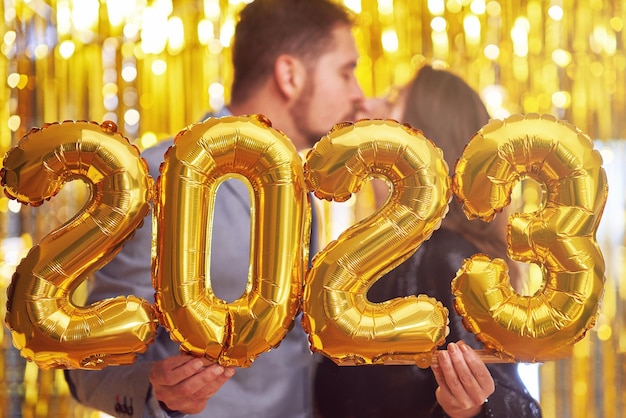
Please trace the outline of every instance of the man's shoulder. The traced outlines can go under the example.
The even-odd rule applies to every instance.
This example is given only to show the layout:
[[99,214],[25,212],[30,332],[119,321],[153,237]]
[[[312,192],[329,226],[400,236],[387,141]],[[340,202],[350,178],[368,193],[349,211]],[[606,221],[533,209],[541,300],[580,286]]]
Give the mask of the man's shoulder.
[[169,139],[158,143],[144,150],[141,154],[142,158],[146,161],[149,167],[150,174],[155,178],[158,177],[160,166],[164,159],[165,152],[173,145],[173,140]]
[[[165,160],[165,154],[170,147],[174,145],[174,137],[161,141],[147,148],[141,153],[142,158],[144,158],[148,164],[152,175],[158,175],[158,171],[160,164]],[[222,117],[230,115],[228,108],[224,107],[224,108],[214,113],[206,113],[202,119],[202,122],[211,117]]]
[[145,149],[142,153],[142,157],[149,161],[153,161],[157,156],[161,159],[163,159],[163,156],[169,147],[173,145],[173,139],[170,139],[159,142],[151,147]]

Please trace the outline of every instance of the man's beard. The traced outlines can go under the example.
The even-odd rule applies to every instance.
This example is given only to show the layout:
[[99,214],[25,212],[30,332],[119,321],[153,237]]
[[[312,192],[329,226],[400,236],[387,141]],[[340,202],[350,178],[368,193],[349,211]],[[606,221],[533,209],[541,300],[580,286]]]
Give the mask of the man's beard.
[[320,140],[328,131],[317,130],[318,126],[309,126],[309,118],[315,115],[310,115],[311,99],[314,89],[313,83],[308,79],[299,97],[290,110],[290,114],[297,128],[305,138],[307,143],[307,148],[312,148],[314,144]]

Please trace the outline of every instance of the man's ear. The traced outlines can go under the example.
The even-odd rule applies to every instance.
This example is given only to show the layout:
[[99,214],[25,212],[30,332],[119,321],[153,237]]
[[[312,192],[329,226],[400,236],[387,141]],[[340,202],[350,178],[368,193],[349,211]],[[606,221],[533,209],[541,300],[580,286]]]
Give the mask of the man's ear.
[[286,98],[291,99],[298,96],[303,88],[307,74],[306,73],[306,69],[302,61],[290,55],[284,54],[276,58],[274,69],[274,77],[279,90]]

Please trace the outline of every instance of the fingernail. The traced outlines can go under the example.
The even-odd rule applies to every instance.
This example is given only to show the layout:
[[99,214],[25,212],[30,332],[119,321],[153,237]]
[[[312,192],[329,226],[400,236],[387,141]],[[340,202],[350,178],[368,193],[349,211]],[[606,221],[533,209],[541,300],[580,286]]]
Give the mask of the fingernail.
[[470,347],[466,344],[464,344],[460,346],[461,350],[465,353],[469,353],[471,351]]
[[232,368],[227,368],[224,373],[227,377],[231,377],[235,374],[235,370]]
[[454,353],[457,352],[458,347],[457,346],[455,343],[450,343],[448,346],[448,351],[450,351],[450,353]]
[[201,359],[197,358],[195,359],[194,359],[192,363],[192,367],[194,370],[195,371],[201,370],[204,366],[203,362]]
[[223,374],[225,370],[223,366],[217,365],[215,365],[212,369],[213,374],[214,374],[217,376]]

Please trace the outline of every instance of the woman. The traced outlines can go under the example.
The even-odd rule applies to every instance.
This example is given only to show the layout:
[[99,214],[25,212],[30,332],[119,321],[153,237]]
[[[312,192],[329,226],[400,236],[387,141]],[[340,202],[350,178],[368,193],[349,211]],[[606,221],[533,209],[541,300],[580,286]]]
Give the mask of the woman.
[[[468,221],[458,203],[454,198],[440,228],[418,250],[412,257],[377,281],[368,292],[368,297],[373,303],[409,295],[426,294],[442,302],[450,312],[450,333],[447,338],[447,350],[438,351],[438,364],[423,370],[415,366],[377,366],[339,367],[325,357],[318,366],[315,381],[316,416],[325,418],[338,417],[541,417],[540,407],[526,390],[518,376],[516,364],[485,365],[471,347],[480,349],[481,345],[463,326],[461,319],[454,311],[450,283],[464,260],[477,253],[483,253],[508,260],[513,286],[520,289],[519,268],[506,257],[506,218],[500,215],[494,222]],[[363,117],[396,119],[419,129],[441,149],[451,171],[469,139],[490,120],[487,111],[479,96],[460,78],[447,71],[437,70],[425,65],[408,85],[401,89],[393,101],[379,99],[370,102],[368,112]],[[377,193],[379,202],[384,201],[389,190],[385,187]]]

